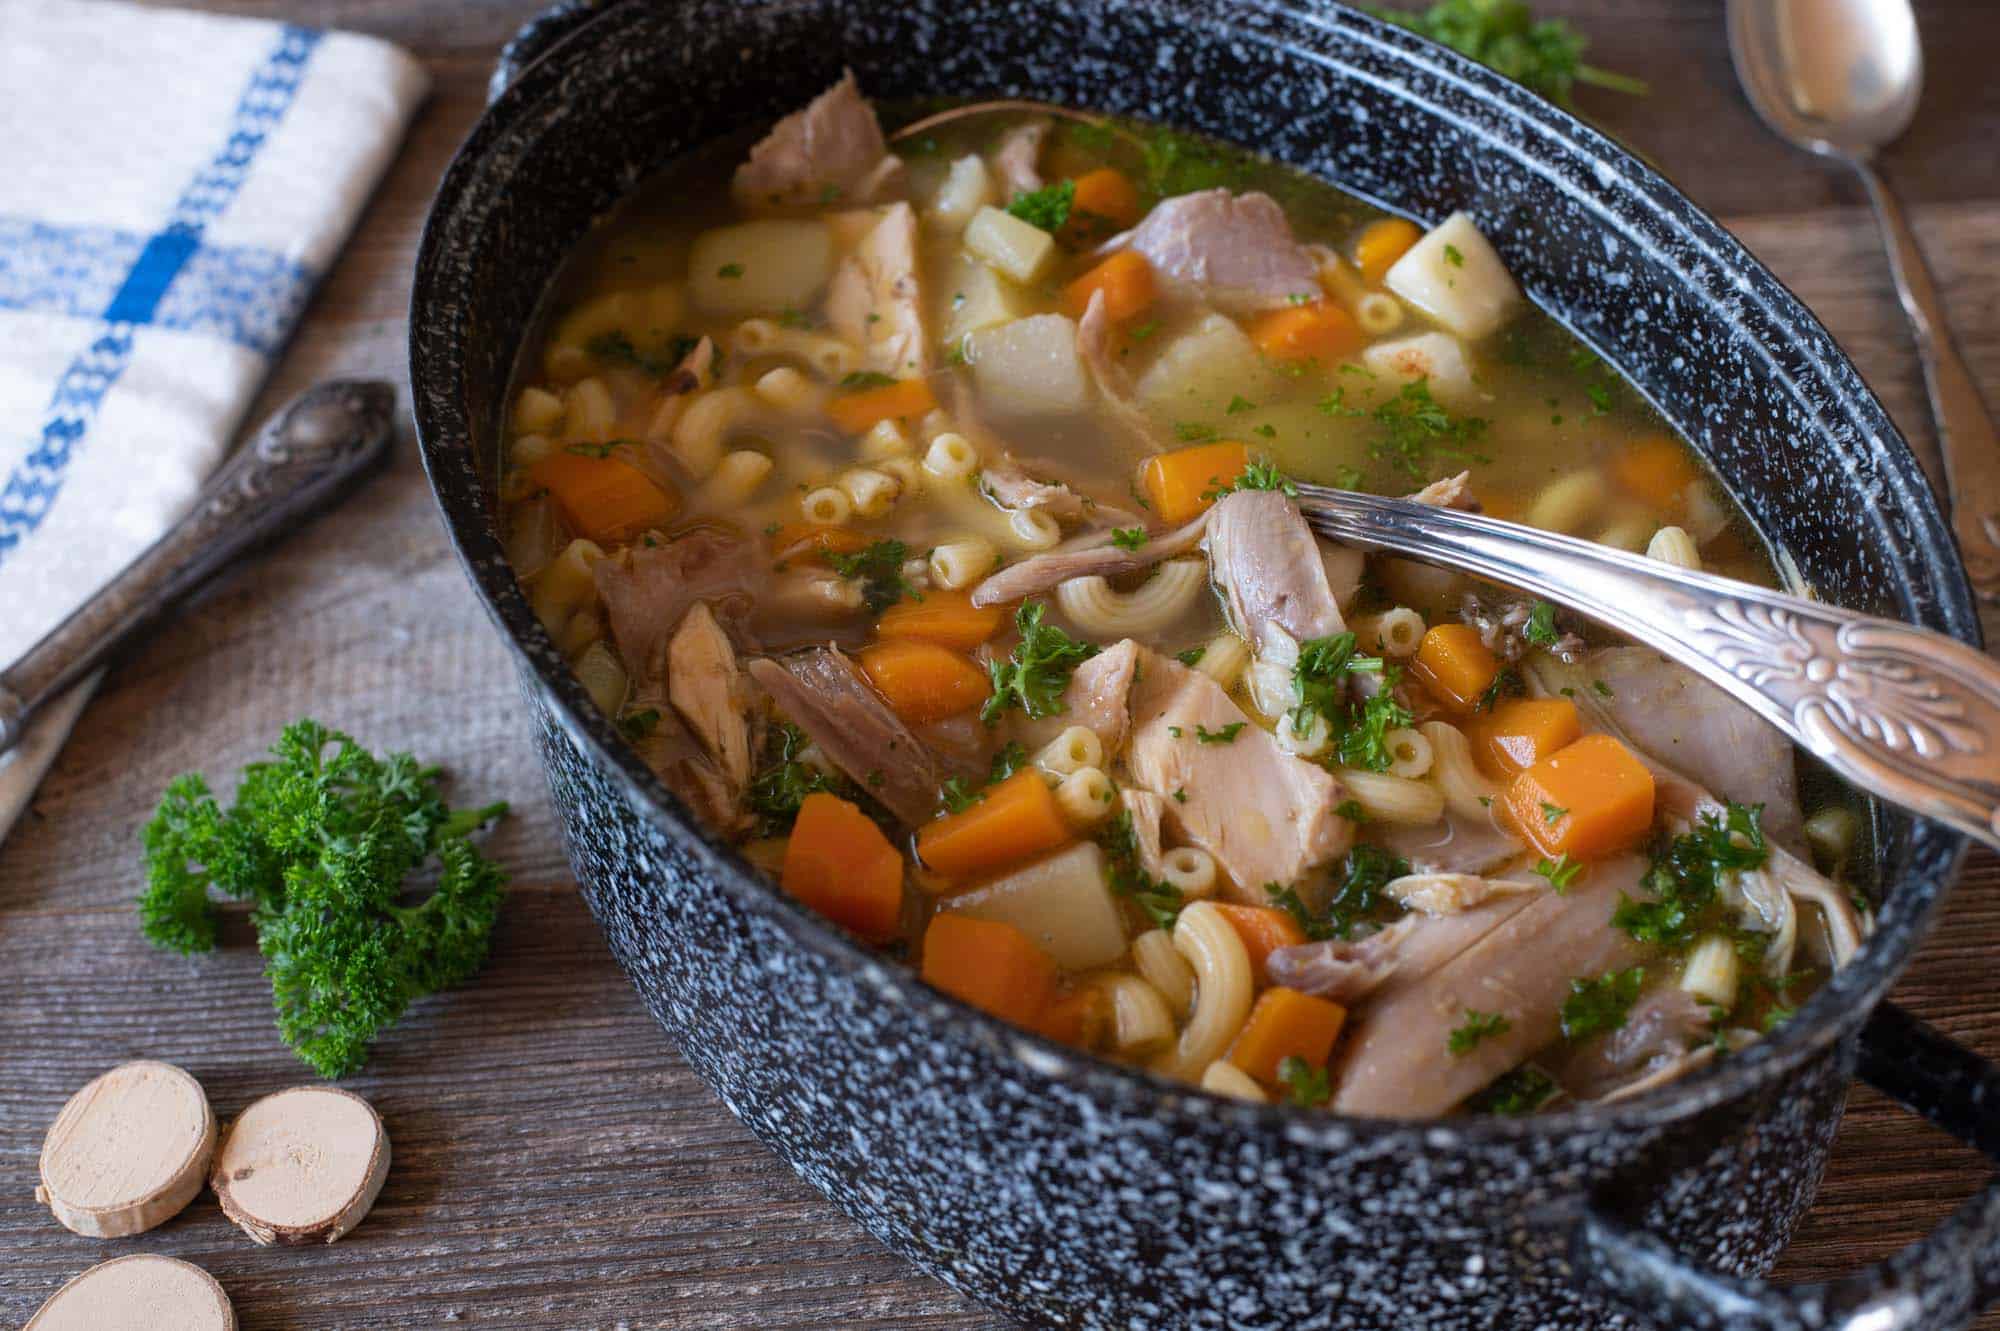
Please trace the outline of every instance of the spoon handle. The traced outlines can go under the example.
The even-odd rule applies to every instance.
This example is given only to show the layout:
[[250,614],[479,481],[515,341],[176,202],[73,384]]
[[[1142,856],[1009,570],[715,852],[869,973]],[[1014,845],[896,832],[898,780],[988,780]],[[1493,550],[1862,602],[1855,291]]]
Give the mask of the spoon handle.
[[1301,485],[1299,504],[1313,528],[1335,541],[1422,558],[1448,557],[1453,566],[1566,604],[1681,663],[1734,695],[1854,785],[2000,848],[2000,662],[1943,635],[1508,522],[1389,498]]
[[394,391],[390,384],[371,381],[327,381],[308,390],[281,409],[214,476],[185,517],[18,660],[0,671],[0,755],[22,739],[29,716],[95,669],[123,641],[251,547],[295,529],[384,457],[393,434]]
[[1885,242],[1897,291],[1918,348],[1938,434],[1954,531],[1975,592],[1986,601],[2000,602],[2000,436],[1950,332],[1929,270],[1900,204],[1884,179],[1869,162],[1856,160],[1853,164],[1868,191]]

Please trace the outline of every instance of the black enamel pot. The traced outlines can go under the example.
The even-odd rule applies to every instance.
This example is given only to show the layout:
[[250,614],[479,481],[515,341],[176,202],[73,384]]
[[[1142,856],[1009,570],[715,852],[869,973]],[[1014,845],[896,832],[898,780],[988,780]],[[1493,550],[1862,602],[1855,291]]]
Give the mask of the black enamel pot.
[[1530,1118],[1422,1123],[1352,1120],[1221,1100],[1073,1054],[984,1017],[870,954],[769,887],[667,794],[593,706],[531,614],[496,539],[494,483],[509,366],[545,285],[597,216],[677,153],[791,110],[851,66],[877,95],[1023,95],[1138,115],[1250,144],[1421,220],[1468,208],[1536,300],[1598,346],[1710,457],[1754,518],[1824,596],[1978,640],[1964,572],[1910,452],[1850,364],[1798,302],[1718,226],[1616,145],[1482,69],[1336,5],[1250,0],[731,0],[553,10],[508,49],[495,100],[445,177],[423,238],[411,313],[412,373],[423,453],[436,496],[475,587],[515,651],[574,868],[617,957],[687,1058],[760,1138],[886,1244],[960,1290],[1031,1325],[1111,1329],[1842,1326],[1869,1331],[1958,1325],[2000,1290],[2000,1186],[1990,1186],[1931,1236],[1885,1263],[1829,1285],[1776,1289],[1759,1282],[1814,1196],[1851,1076],[1858,1074],[1991,1153],[2000,1153],[2000,1075],[1880,1000],[1924,933],[1964,850],[1940,827],[1886,814],[1877,829],[1886,898],[1873,939],[1776,1037],[1632,1104]]

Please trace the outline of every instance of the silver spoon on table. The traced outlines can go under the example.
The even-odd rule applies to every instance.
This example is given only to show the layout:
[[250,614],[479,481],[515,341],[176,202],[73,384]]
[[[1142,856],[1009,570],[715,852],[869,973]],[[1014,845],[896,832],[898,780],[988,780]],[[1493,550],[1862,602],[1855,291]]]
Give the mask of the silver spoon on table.
[[1950,334],[1929,270],[1896,198],[1873,164],[1875,152],[1903,134],[1914,114],[1921,90],[1923,57],[1909,0],[1729,0],[1727,13],[1731,56],[1747,97],[1760,118],[1779,136],[1808,151],[1847,164],[1864,183],[1884,237],[1894,281],[1919,350],[1938,435],[1939,451],[1917,450],[1935,490],[1949,499],[1954,530],[1975,591],[1983,599],[2000,602],[2000,435]]

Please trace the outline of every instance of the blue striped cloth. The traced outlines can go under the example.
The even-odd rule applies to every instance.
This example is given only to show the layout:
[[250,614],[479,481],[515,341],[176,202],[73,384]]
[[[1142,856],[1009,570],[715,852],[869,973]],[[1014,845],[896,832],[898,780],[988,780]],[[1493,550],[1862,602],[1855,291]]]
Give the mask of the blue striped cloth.
[[[378,40],[258,21],[96,0],[0,0],[0,101],[7,109],[0,145],[0,665],[17,657],[183,514],[238,429],[242,416],[393,154],[428,86],[421,65]],[[6,824],[5,771],[0,769],[0,835]]]

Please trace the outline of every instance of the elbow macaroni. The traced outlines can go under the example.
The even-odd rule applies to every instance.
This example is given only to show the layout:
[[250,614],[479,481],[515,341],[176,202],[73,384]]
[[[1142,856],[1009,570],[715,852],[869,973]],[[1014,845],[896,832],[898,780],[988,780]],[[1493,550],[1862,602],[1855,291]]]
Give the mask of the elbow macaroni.
[[1072,577],[1055,588],[1055,597],[1061,610],[1086,632],[1103,637],[1135,637],[1156,632],[1185,615],[1209,585],[1205,559],[1187,559],[1164,562],[1153,577],[1131,592],[1118,592],[1101,576]]
[[1131,951],[1134,967],[1162,997],[1177,1020],[1185,1020],[1194,1005],[1195,973],[1176,948],[1168,930],[1155,928],[1133,940]]
[[1406,825],[1425,825],[1436,821],[1443,816],[1445,805],[1443,793],[1436,786],[1404,777],[1343,767],[1335,773],[1348,793],[1373,820]]
[[1195,972],[1197,987],[1193,1010],[1176,1049],[1162,1056],[1158,1070],[1185,1080],[1219,1057],[1242,1028],[1251,1004],[1253,977],[1248,955],[1240,936],[1219,909],[1210,902],[1197,901],[1182,909],[1172,935],[1174,946]]
[[1072,827],[1081,830],[1090,828],[1106,820],[1115,799],[1115,790],[1110,780],[1101,769],[1094,766],[1080,768],[1061,778],[1054,791],[1057,807]]

